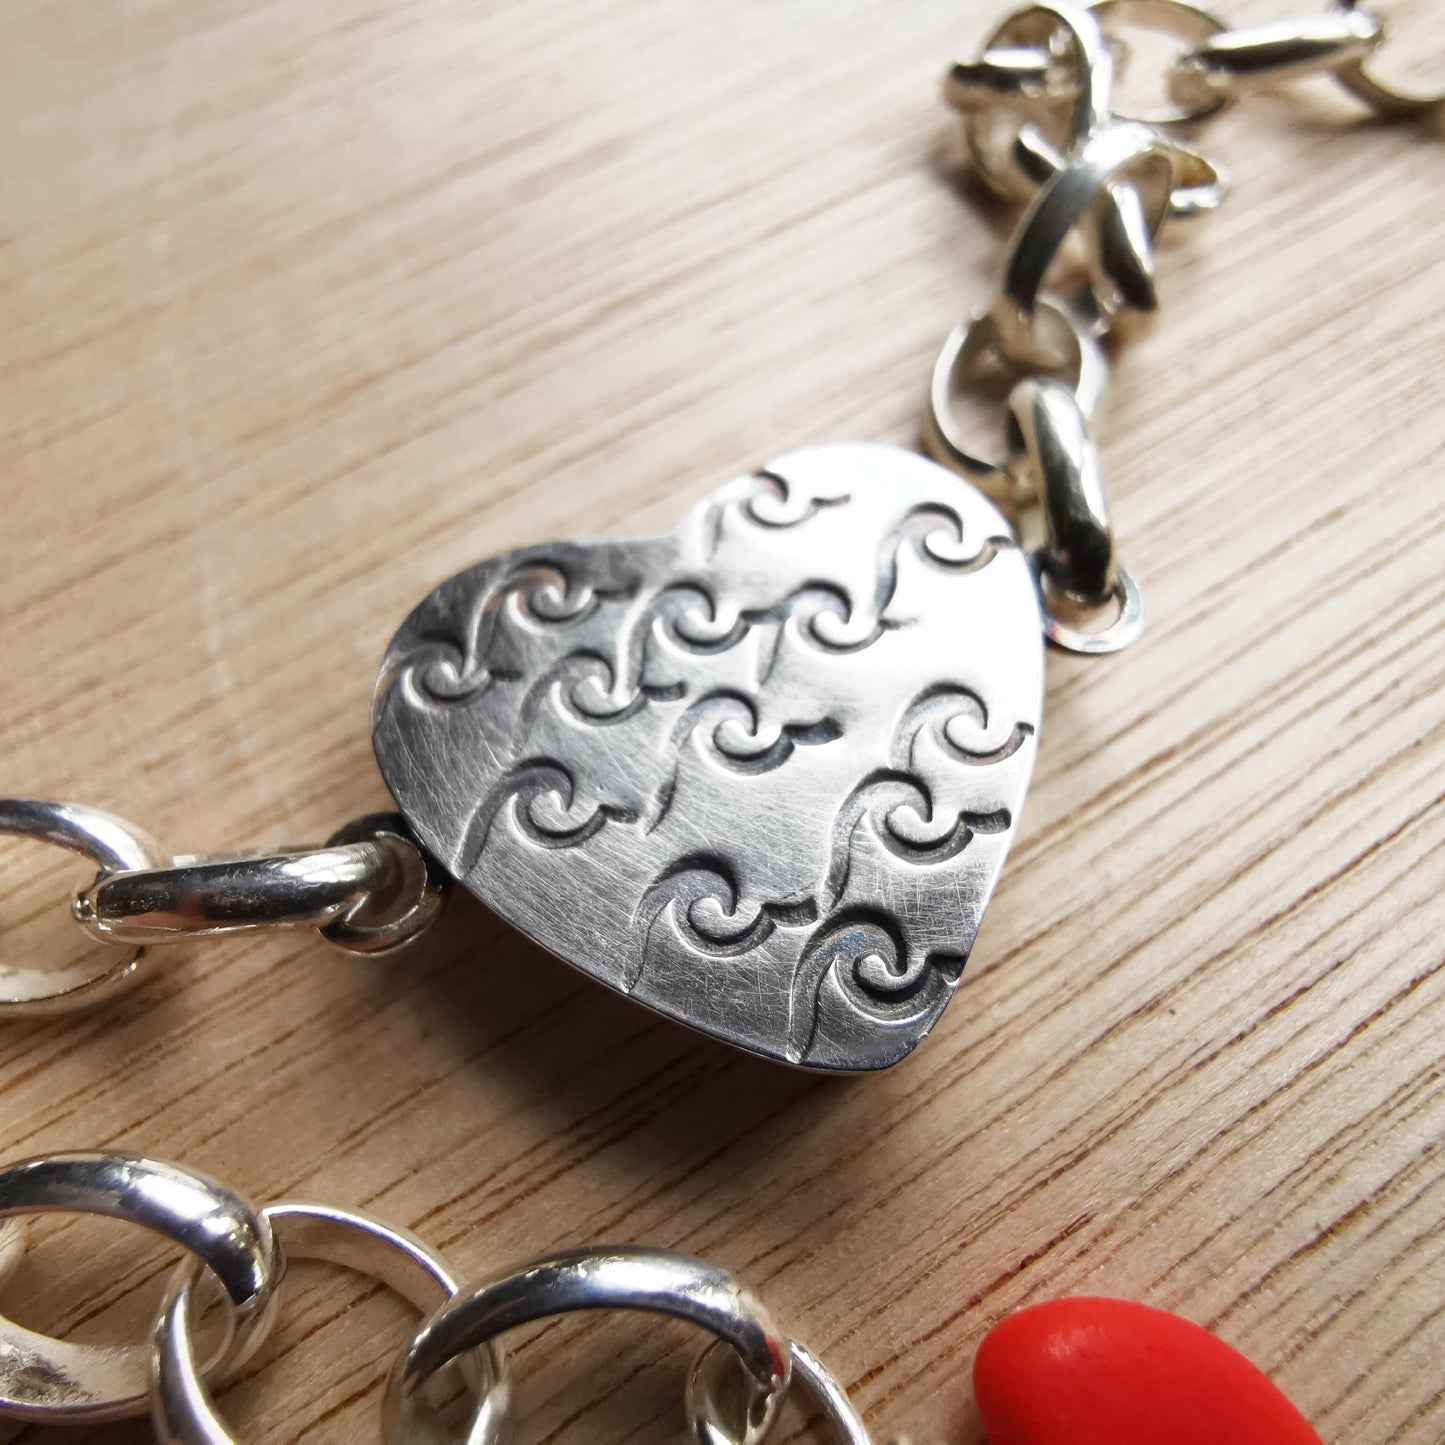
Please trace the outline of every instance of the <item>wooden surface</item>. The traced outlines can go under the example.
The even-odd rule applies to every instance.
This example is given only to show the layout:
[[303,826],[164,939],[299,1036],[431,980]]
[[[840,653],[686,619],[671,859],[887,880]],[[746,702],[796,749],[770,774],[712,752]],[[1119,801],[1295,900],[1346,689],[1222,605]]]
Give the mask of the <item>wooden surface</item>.
[[[0,1145],[8,1158],[58,1147],[125,1146],[191,1162],[264,1199],[314,1195],[412,1225],[473,1273],[562,1245],[632,1239],[701,1253],[738,1270],[851,1387],[880,1439],[978,1445],[968,1368],[982,1332],[1018,1305],[1076,1291],[1131,1296],[1185,1313],[1250,1353],[1339,1445],[1445,1438],[1444,857],[1445,630],[1445,142],[1377,124],[1320,83],[1234,110],[1203,141],[1235,177],[1225,210],[1163,248],[1161,323],[1124,352],[1098,423],[1123,555],[1148,592],[1148,637],[1116,659],[1052,658],[1040,762],[1016,849],[953,1008],[912,1060],[863,1082],[821,1081],[754,1062],[652,1019],[460,903],[432,940],[393,962],[352,963],[303,933],[183,947],[142,991],[92,1016],[0,1028]],[[0,619],[0,791],[84,800],[131,816],[178,851],[314,838],[387,801],[368,747],[373,669],[395,625],[435,582],[492,551],[549,537],[663,527],[707,489],[789,447],[844,438],[915,443],[927,370],[947,328],[985,298],[1007,223],[957,182],[955,130],[936,93],[945,61],[984,33],[993,11],[970,4],[801,3],[259,4],[14,0],[0,57],[4,593]],[[317,1274],[292,1295],[277,1342],[226,1401],[257,1441],[370,1439],[376,1385],[407,1316],[346,1278]],[[627,1320],[542,1328],[516,1351],[526,1440],[677,1439],[686,1330]],[[109,1226],[48,1226],[4,1301],[19,1317],[95,1339],[140,1329],[171,1256]],[[59,957],[74,866],[9,846],[3,856],[4,947]],[[1436,0],[1400,9],[1412,58],[1442,58]],[[1230,20],[1298,12],[1239,0]]]

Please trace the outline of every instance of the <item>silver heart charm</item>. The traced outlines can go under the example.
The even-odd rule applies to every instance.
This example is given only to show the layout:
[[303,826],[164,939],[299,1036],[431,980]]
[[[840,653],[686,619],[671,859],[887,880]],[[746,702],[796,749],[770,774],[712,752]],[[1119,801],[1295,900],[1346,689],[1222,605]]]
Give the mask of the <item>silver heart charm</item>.
[[837,446],[794,453],[717,491],[664,537],[532,546],[482,563],[442,584],[408,619],[389,647],[374,700],[374,746],[386,780],[415,832],[457,878],[505,919],[587,974],[683,1023],[770,1058],[832,1071],[884,1068],[905,1056],[927,1033],[952,995],[1005,858],[1033,765],[1044,688],[1041,620],[1032,570],[1000,513],[977,491],[920,455],[881,446]]

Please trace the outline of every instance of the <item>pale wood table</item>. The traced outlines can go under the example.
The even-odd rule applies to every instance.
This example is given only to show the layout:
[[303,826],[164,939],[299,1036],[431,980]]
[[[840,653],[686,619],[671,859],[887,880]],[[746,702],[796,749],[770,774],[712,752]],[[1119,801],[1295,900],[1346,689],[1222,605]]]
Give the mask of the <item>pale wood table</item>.
[[[740,1271],[852,1389],[880,1439],[979,1443],[968,1369],[982,1332],[1018,1305],[1076,1291],[1131,1296],[1185,1313],[1249,1352],[1340,1445],[1445,1437],[1444,828],[1445,824],[1445,141],[1372,123],[1324,82],[1242,105],[1204,138],[1235,178],[1223,212],[1164,248],[1162,324],[1124,351],[1099,424],[1123,554],[1148,591],[1147,639],[1116,659],[1050,658],[1046,730],[1021,838],[952,1010],[912,1060],[864,1082],[817,1081],[705,1043],[581,979],[469,904],[402,960],[356,965],[302,933],[184,947],[151,985],[95,1015],[0,1028],[0,1145],[6,1158],[59,1147],[128,1146],[193,1163],[264,1199],[312,1195],[412,1225],[473,1273],[562,1245],[631,1239],[699,1252]],[[916,442],[926,375],[944,332],[986,295],[1007,222],[957,183],[955,125],[936,97],[944,63],[987,30],[992,8],[940,3],[345,5],[16,0],[0,56],[4,585],[0,622],[0,791],[84,800],[131,816],[178,851],[317,838],[387,801],[368,744],[374,666],[395,625],[435,582],[490,552],[533,540],[664,526],[707,489],[787,448],[840,438]],[[315,1274],[229,1405],[258,1441],[370,1439],[377,1382],[408,1317],[346,1277]],[[676,1439],[686,1331],[624,1319],[543,1328],[516,1351],[527,1439]],[[141,1327],[171,1256],[109,1226],[47,1227],[5,1301],[24,1320],[106,1338]],[[61,951],[72,866],[5,848],[5,948]],[[1442,59],[1436,0],[1404,9],[1412,54]],[[1234,21],[1301,9],[1236,3]]]

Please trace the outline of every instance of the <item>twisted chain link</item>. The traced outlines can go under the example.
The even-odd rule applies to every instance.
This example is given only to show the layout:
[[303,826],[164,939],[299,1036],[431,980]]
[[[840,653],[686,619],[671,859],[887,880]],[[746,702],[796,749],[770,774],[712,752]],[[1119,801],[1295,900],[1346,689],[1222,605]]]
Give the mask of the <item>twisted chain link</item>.
[[[1297,20],[1233,30],[1187,0],[1040,0],[1006,16],[972,58],[954,64],[945,80],[945,100],[962,115],[970,164],[994,193],[1025,208],[1006,248],[990,306],[952,332],[936,363],[930,394],[930,450],[999,500],[1026,509],[1019,524],[1031,526],[1049,639],[1075,653],[1113,652],[1138,637],[1144,619],[1139,589],[1118,560],[1097,451],[1090,427],[1109,369],[1101,341],[1123,339],[1130,318],[1158,309],[1155,249],[1165,226],[1214,211],[1227,193],[1223,171],[1179,138],[1255,88],[1318,74],[1331,75],[1384,116],[1415,118],[1445,115],[1445,95],[1413,95],[1384,86],[1365,67],[1386,36],[1382,19],[1350,0]],[[1114,106],[1115,73],[1131,55],[1123,33],[1132,27],[1162,32],[1182,44],[1163,78],[1169,103],[1153,113],[1125,114]],[[955,409],[955,396],[990,368],[1009,383],[1006,458],[987,457],[969,441]],[[1072,616],[1102,610],[1103,625],[1074,626]]]

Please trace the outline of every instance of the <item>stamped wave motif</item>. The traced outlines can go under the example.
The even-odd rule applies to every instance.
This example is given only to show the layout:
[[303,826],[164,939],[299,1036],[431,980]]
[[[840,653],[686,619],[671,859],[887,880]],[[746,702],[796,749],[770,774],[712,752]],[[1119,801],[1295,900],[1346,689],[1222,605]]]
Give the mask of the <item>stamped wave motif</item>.
[[788,722],[768,729],[761,725],[756,700],[736,690],[722,689],[703,695],[687,707],[678,718],[668,740],[668,750],[675,759],[673,769],[656,791],[645,829],[650,833],[663,822],[675,799],[689,739],[697,738],[709,759],[733,773],[759,775],[783,766],[800,746],[820,746],[842,737],[842,727],[830,716],[807,722]]
[[858,1012],[881,1030],[894,1027],[935,1011],[958,981],[967,957],[939,952],[926,954],[910,945],[897,918],[873,910],[855,910],[830,916],[805,943],[794,971],[788,1034],[788,1053],[796,1061],[807,1060],[815,1051],[831,1005]]
[[748,522],[768,530],[786,530],[805,524],[825,509],[845,505],[851,500],[848,494],[820,495],[795,486],[779,473],[763,470],[747,478],[744,484],[722,495],[708,506],[703,519],[704,555],[711,561],[721,544],[729,516],[736,514]]
[[[999,743],[991,743],[988,738],[989,712],[982,698],[970,689],[953,683],[939,683],[925,690],[909,704],[895,734],[890,756],[891,767],[902,772],[914,769],[918,744],[923,737],[931,737],[948,757],[970,766],[982,766],[1002,762],[1014,755],[1034,730],[1030,723],[1017,723]],[[961,739],[964,723],[970,724],[966,742]]]
[[924,783],[911,774],[882,769],[866,778],[853,790],[838,811],[833,824],[831,855],[821,893],[831,907],[846,892],[857,834],[866,824],[886,850],[903,862],[919,866],[939,864],[957,857],[979,833],[1000,833],[1012,826],[1009,810],[976,811],[964,810],[936,817],[934,797]]
[[543,710],[550,705],[557,713],[579,723],[603,727],[628,721],[650,702],[679,700],[685,693],[685,685],[679,681],[664,683],[641,682],[635,692],[618,700],[612,661],[599,651],[586,649],[566,655],[545,671],[528,688],[517,708],[513,739],[514,748],[523,748]]
[[506,818],[519,837],[548,849],[562,849],[582,845],[610,822],[636,823],[637,813],[602,802],[574,816],[577,787],[573,772],[553,759],[528,760],[510,770],[490,789],[472,815],[463,840],[460,858],[461,873],[470,874],[480,861],[499,818]]
[[817,746],[840,738],[842,729],[834,719],[826,716],[810,722],[788,722],[772,728],[761,726],[756,701],[737,691],[720,690],[706,694],[688,706],[678,719],[668,743],[679,753],[690,737],[699,736],[713,759],[734,772],[761,773],[782,765],[799,746]]
[[783,903],[742,901],[738,882],[729,863],[718,855],[692,855],[679,860],[656,878],[644,894],[634,916],[634,925],[640,927],[644,944],[635,955],[624,982],[629,991],[638,985],[654,952],[654,932],[667,920],[690,951],[716,959],[737,958],[752,952],[781,925],[804,926],[816,918],[816,906],[810,898]]
[[480,592],[458,633],[435,631],[423,634],[412,648],[390,662],[378,683],[379,694],[398,686],[413,706],[444,705],[468,701],[497,681],[513,681],[522,674],[515,668],[495,666],[494,654],[498,637],[509,618],[514,626],[547,629],[573,627],[592,615],[603,601],[626,595],[573,584],[560,566],[545,562],[528,564],[494,581]]
[[888,534],[878,554],[877,577],[872,612],[882,625],[902,626],[913,619],[888,619],[888,613],[897,593],[900,557],[905,548],[909,548],[922,560],[938,570],[951,574],[964,574],[978,571],[987,565],[1002,551],[1016,546],[1012,539],[1005,536],[990,536],[977,546],[968,546],[964,520],[956,510],[941,503],[929,502],[913,507]]

